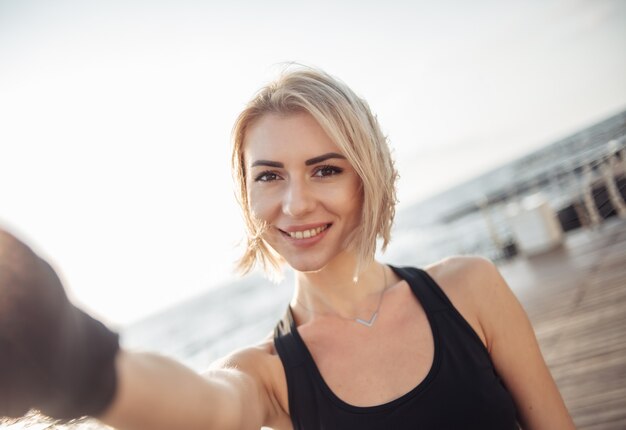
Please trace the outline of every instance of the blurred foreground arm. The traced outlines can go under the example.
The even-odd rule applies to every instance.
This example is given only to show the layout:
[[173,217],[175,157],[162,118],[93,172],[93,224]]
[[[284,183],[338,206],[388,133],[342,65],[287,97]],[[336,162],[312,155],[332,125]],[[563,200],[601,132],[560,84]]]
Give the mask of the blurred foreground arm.
[[120,429],[238,429],[259,428],[266,419],[267,396],[263,384],[256,378],[236,369],[215,369],[206,379],[172,360],[155,355],[120,351],[117,335],[70,303],[58,277],[50,265],[17,239],[0,228],[0,416],[20,417],[33,408],[55,418],[73,418],[87,415],[94,416]]
[[57,418],[69,418],[100,413],[111,402],[116,390],[114,358],[118,350],[118,336],[100,323],[69,303],[59,279],[49,264],[39,257],[28,247],[0,228],[0,382],[0,416],[20,417],[33,407],[47,415]]

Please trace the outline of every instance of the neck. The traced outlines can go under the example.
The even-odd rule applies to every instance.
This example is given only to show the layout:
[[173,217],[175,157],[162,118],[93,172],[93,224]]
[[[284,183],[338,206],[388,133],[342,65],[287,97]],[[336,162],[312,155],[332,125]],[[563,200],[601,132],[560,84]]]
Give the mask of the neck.
[[376,308],[382,293],[386,287],[384,283],[384,267],[379,263],[373,260],[362,267],[355,283],[356,267],[356,258],[349,254],[344,254],[337,257],[321,270],[314,272],[296,272],[296,288],[291,304],[292,308],[306,320],[322,315],[333,315],[351,319],[365,316],[369,317]]

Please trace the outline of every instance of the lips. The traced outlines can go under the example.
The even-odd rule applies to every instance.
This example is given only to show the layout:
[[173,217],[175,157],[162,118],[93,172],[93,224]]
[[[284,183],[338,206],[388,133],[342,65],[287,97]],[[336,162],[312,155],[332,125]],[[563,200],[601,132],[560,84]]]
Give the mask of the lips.
[[300,240],[308,239],[316,237],[329,228],[333,224],[329,224],[331,223],[314,226],[298,226],[290,227],[285,230],[279,229],[283,234],[291,238],[291,239]]

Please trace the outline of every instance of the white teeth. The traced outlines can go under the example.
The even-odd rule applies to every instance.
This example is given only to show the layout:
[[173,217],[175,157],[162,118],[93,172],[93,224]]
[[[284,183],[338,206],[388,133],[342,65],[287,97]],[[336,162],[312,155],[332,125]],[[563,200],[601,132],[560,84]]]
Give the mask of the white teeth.
[[326,229],[329,226],[322,226],[314,229],[304,230],[303,231],[291,232],[289,234],[291,238],[297,239],[310,238],[316,236]]

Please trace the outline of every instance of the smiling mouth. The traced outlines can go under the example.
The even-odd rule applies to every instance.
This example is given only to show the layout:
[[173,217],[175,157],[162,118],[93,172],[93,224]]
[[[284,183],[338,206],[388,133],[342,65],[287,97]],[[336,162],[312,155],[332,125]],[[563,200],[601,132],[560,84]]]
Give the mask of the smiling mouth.
[[283,234],[297,240],[302,239],[306,239],[314,237],[318,235],[330,227],[333,224],[326,224],[326,225],[311,229],[303,230],[302,231],[286,232],[279,229]]

